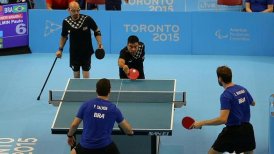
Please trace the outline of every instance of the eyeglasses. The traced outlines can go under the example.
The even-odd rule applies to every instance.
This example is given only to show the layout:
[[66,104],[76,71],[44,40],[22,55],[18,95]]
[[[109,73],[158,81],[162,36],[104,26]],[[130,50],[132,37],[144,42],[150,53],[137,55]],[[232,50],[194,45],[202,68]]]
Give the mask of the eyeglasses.
[[70,9],[72,8],[68,9],[73,13],[77,13],[80,12],[80,8],[76,9]]

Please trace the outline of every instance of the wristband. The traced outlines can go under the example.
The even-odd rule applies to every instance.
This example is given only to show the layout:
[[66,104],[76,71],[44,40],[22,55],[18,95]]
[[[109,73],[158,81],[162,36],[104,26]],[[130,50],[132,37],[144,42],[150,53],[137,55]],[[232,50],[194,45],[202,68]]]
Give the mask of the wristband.
[[61,47],[58,48],[60,49],[58,50],[63,51],[63,48]]
[[68,139],[69,138],[70,138],[74,137],[67,134]]

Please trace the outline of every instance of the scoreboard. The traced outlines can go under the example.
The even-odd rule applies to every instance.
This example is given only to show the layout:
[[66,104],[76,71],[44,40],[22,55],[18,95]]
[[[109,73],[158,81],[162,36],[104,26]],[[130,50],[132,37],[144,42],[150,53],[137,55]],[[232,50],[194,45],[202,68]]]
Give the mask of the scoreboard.
[[0,54],[1,56],[1,52],[6,52],[8,51],[4,49],[7,49],[11,52],[21,47],[26,48],[28,48],[29,42],[28,18],[28,7],[27,3],[14,3],[16,4],[12,4],[0,5]]

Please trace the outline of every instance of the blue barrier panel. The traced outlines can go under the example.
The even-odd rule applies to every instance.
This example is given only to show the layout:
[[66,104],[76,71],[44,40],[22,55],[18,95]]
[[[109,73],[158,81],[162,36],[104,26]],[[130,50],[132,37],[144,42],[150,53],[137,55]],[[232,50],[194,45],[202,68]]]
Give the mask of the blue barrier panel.
[[[146,45],[146,50],[148,54],[179,54],[216,55],[244,55],[267,56],[274,56],[274,48],[273,44],[274,36],[274,22],[273,18],[274,14],[270,13],[254,13],[232,12],[142,12],[137,12],[131,11],[127,12],[119,11],[81,11],[81,13],[92,16],[102,31],[103,43],[105,49],[107,53],[119,53],[122,48],[126,45],[128,35],[137,35]],[[62,20],[69,15],[66,10],[56,10],[52,11],[46,10],[30,10],[30,30],[29,34],[30,40],[30,45],[32,52],[55,52],[58,48],[62,24]],[[94,36],[93,38],[94,48],[97,48]],[[68,52],[68,45],[65,45],[65,52]]]
[[192,14],[192,37],[193,39],[192,54],[196,54],[229,55],[241,55],[274,56],[274,45],[273,47],[274,34],[273,29],[274,25],[273,14],[252,13],[230,12],[211,13],[207,12],[207,13],[196,12]]
[[155,13],[143,12],[131,12],[123,13],[125,12],[120,12],[112,15],[111,20],[111,24],[113,28],[111,31],[111,53],[119,53],[122,48],[126,45],[128,36],[131,35],[137,35],[141,41],[145,43],[146,47],[146,52],[149,54],[190,54],[191,48],[191,30],[190,15],[187,13],[181,14],[183,13],[172,12],[159,12]]
[[[69,14],[67,10],[56,10],[52,11],[43,9],[39,10],[40,9],[33,9],[35,10],[30,10],[30,46],[32,51],[35,52],[56,52],[59,46],[59,42],[61,34],[62,24],[63,19],[70,15]],[[102,16],[100,12],[94,11],[81,11],[82,14],[90,15],[96,22],[99,27],[101,30],[103,38],[103,44],[106,51],[107,52],[111,51],[110,50],[109,33],[110,35],[110,22],[109,24],[110,19],[109,14],[105,12]],[[94,35],[92,37],[94,51],[97,47],[97,44]],[[68,52],[69,42],[68,40],[64,49],[64,52]]]

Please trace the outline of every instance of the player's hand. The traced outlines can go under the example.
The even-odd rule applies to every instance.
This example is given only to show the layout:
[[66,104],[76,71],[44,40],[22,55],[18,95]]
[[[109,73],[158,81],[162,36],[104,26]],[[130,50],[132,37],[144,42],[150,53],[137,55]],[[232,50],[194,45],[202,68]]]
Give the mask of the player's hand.
[[201,129],[203,125],[202,120],[201,122],[195,121],[192,127],[192,129]]
[[126,65],[124,65],[123,68],[123,70],[127,76],[129,73],[129,67]]
[[99,44],[98,47],[98,49],[103,49],[103,45],[101,44]]
[[126,3],[130,2],[128,1],[130,0],[125,0]]
[[62,51],[58,50],[56,53],[56,57],[59,58],[63,57],[62,56]]
[[75,144],[75,140],[74,136],[72,137],[68,137],[67,142],[72,148]]

